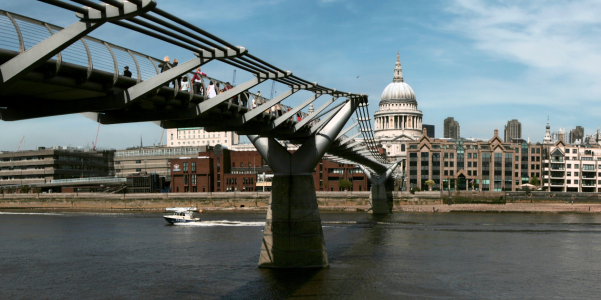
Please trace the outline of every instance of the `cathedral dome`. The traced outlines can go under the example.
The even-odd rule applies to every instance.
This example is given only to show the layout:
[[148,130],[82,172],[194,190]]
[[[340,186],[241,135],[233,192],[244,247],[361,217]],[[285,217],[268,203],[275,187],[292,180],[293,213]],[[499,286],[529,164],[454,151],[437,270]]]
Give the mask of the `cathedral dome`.
[[408,84],[404,82],[402,74],[402,70],[400,62],[399,56],[397,53],[397,60],[395,70],[395,75],[392,82],[385,88],[381,96],[381,102],[387,103],[396,102],[416,102],[416,98],[413,90]]
[[417,101],[413,90],[407,83],[403,82],[393,82],[388,85],[384,90],[381,96],[381,101],[392,100],[404,100]]

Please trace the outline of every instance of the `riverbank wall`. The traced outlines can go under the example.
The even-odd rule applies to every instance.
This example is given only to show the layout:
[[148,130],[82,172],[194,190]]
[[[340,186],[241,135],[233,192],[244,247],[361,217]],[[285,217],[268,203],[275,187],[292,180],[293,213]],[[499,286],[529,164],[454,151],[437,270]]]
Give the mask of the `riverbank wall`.
[[[0,194],[0,209],[68,209],[91,210],[162,210],[166,207],[194,206],[205,209],[235,209],[246,208],[265,209],[269,203],[270,192],[229,192],[227,193],[180,193],[158,194],[125,194],[79,193],[33,194]],[[413,194],[406,192],[393,192],[395,207],[411,206],[454,205],[462,204],[471,205],[478,204],[495,205],[520,204],[601,204],[601,194],[593,193],[505,192],[474,192],[470,191],[454,192],[434,192],[417,192]],[[319,206],[323,210],[340,210],[346,208],[364,210],[369,209],[369,192],[316,192]]]

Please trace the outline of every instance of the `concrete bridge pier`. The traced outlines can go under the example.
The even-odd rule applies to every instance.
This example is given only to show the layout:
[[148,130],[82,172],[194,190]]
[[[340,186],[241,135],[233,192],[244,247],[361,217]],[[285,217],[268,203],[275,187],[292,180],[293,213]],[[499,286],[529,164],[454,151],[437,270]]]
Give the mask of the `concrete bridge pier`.
[[363,165],[359,165],[372,185],[371,185],[369,202],[371,207],[368,211],[369,213],[378,214],[388,214],[392,213],[393,205],[393,197],[392,193],[394,189],[394,182],[391,177],[393,172],[401,161],[394,164],[390,167],[382,174],[377,175],[370,172]]
[[290,153],[279,142],[272,138],[249,135],[248,137],[267,162],[274,172],[271,195],[268,208],[259,261],[259,268],[323,268],[329,265],[312,173],[322,157],[357,107],[356,99],[349,99],[339,112],[319,131],[308,138],[296,152]]

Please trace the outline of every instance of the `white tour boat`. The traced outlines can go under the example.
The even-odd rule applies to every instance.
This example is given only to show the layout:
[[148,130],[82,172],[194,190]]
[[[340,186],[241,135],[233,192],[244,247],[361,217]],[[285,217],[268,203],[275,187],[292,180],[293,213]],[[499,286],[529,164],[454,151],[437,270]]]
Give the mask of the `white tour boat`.
[[194,207],[175,207],[171,208],[166,208],[166,212],[163,215],[166,221],[172,224],[178,223],[182,223],[201,222],[201,218],[197,215],[203,211],[201,211]]

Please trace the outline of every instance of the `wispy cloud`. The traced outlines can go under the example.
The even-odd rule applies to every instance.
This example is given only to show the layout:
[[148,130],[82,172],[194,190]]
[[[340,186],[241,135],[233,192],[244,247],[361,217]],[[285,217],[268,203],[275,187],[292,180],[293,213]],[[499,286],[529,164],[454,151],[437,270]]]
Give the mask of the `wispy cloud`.
[[495,57],[520,63],[545,73],[544,77],[555,76],[573,76],[579,79],[601,75],[601,50],[601,41],[597,38],[601,30],[601,1],[506,1],[486,2],[478,0],[457,0],[447,10],[456,16],[446,27],[446,29],[458,32],[474,42],[475,47]]

